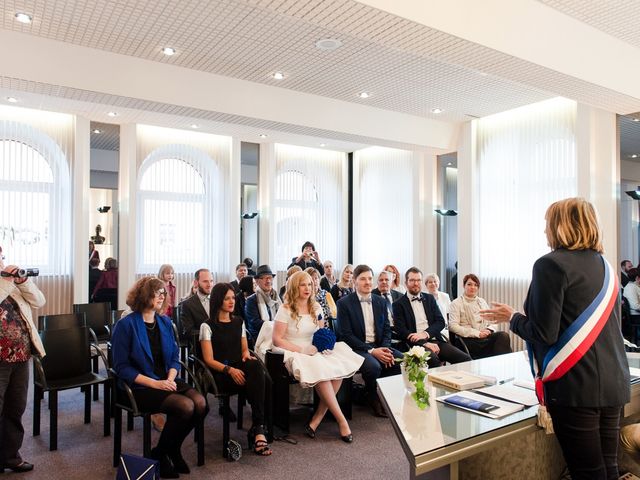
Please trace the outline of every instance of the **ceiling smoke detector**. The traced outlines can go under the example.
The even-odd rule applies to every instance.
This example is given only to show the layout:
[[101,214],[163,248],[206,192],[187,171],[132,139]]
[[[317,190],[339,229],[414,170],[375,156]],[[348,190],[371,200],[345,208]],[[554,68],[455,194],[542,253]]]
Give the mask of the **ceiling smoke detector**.
[[315,44],[316,48],[321,50],[330,51],[335,50],[342,46],[342,42],[337,39],[327,38],[318,40]]

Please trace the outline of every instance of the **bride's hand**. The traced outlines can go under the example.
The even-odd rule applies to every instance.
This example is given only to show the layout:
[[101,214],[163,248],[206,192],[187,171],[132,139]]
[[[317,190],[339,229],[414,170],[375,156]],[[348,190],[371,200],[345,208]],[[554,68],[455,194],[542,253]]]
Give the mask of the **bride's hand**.
[[308,355],[313,355],[317,353],[318,351],[316,347],[312,345],[309,345],[302,348],[301,353]]

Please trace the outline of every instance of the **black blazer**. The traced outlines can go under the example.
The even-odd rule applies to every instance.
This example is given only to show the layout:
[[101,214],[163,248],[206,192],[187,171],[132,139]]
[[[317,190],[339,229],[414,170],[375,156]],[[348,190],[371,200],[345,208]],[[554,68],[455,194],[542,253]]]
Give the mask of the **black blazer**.
[[[536,361],[540,367],[547,350],[591,303],[603,286],[604,268],[600,254],[592,250],[574,250],[558,249],[536,260],[533,268],[532,279],[524,306],[525,314],[516,313],[511,321],[511,330],[522,338],[531,343]],[[630,398],[630,386],[629,371],[619,320],[620,303],[619,297],[605,325],[590,349],[563,377],[545,384],[545,399],[548,404],[569,407],[615,407],[624,405]]]
[[[416,321],[411,302],[408,295],[403,295],[397,302],[392,303],[394,322],[394,328],[400,338],[406,342],[410,333],[418,333],[416,330]],[[442,342],[443,340],[441,333],[445,326],[445,322],[436,301],[432,295],[421,292],[419,296],[423,299],[421,303],[425,311],[428,324],[426,331],[430,337]]]
[[[368,346],[366,342],[364,318],[358,295],[354,292],[340,299],[337,303],[337,312],[336,331],[338,339],[345,342],[355,351],[368,351],[371,347]],[[385,300],[377,295],[372,295],[372,306],[374,318],[375,334],[375,347],[391,347],[391,329]]]
[[199,331],[201,324],[209,319],[209,317],[206,312],[198,295],[194,294],[181,303],[181,312],[180,316],[184,331],[183,334],[190,335],[194,330]]
[[240,289],[238,280],[237,279],[230,282],[229,283],[232,287],[233,288],[236,295],[240,292]]
[[[390,292],[392,299],[392,303],[394,303],[399,300],[402,296],[403,295],[399,292],[395,290],[390,290]],[[376,288],[372,290],[372,294],[378,295],[384,299],[383,295],[382,294],[378,288]]]

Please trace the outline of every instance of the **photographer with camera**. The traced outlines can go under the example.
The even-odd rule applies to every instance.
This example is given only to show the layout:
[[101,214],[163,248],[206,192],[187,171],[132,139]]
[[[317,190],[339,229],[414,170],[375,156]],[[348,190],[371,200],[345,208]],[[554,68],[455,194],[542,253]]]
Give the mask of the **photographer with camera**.
[[38,275],[37,269],[22,269],[14,265],[5,266],[4,257],[0,246],[0,427],[0,458],[1,474],[6,468],[16,472],[25,472],[33,469],[33,465],[23,460],[18,452],[23,443],[24,429],[22,423],[22,416],[26,407],[29,376],[29,361],[32,351],[43,357],[45,353],[32,317],[32,308],[42,307],[45,303],[45,297],[29,277]]
[[303,270],[310,267],[315,268],[320,274],[320,276],[324,275],[324,268],[313,243],[307,240],[302,246],[301,253],[298,257],[294,257],[288,268],[290,268],[295,265],[299,266]]

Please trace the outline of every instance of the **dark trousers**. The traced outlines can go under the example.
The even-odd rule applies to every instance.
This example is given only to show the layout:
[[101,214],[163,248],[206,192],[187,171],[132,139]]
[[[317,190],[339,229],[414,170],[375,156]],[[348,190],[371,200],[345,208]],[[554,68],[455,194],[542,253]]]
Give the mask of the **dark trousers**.
[[617,451],[621,407],[592,408],[548,406],[548,410],[551,416],[555,433],[560,445],[571,476],[572,480],[618,480]]
[[228,374],[214,372],[214,376],[216,384],[221,391],[227,393],[235,393],[244,392],[247,400],[251,406],[253,426],[265,425],[265,398],[266,380],[264,371],[259,362],[255,360],[248,360],[245,362],[241,362],[231,365],[233,368],[237,368],[243,371],[245,376],[245,385],[241,386],[236,384]]
[[0,461],[2,465],[11,466],[17,466],[23,462],[19,452],[23,442],[24,430],[22,423],[22,416],[25,410],[27,401],[29,373],[29,361],[14,363],[0,362]]
[[471,357],[461,350],[446,342],[429,339],[425,339],[410,345],[417,345],[424,346],[427,342],[437,344],[440,349],[438,354],[431,352],[428,362],[429,367],[433,368],[441,366],[444,361],[452,364],[465,362],[471,360]]
[[510,345],[510,341],[508,333],[502,331],[498,332],[493,332],[489,337],[483,338],[473,338],[465,337],[463,339],[471,355],[474,359],[490,357],[495,355],[499,355],[512,352]]
[[[357,351],[358,354],[365,358],[360,370],[360,372],[365,382],[365,388],[368,399],[371,400],[376,398],[376,381],[378,378],[400,374],[400,365],[396,363],[391,367],[387,367],[380,362],[372,355],[365,351]],[[392,351],[395,358],[403,358],[403,354],[397,350],[391,348]],[[370,345],[370,348],[376,348],[375,345]]]

